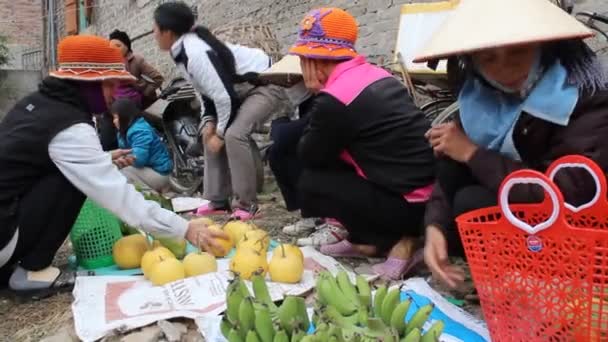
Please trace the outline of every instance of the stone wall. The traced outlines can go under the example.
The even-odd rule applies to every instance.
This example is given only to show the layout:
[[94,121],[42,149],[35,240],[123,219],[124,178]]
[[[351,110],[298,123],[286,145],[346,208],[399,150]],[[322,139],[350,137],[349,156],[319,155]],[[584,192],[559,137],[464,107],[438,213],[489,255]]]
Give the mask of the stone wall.
[[37,89],[37,87],[41,80],[41,73],[38,71],[10,70],[0,70],[0,121],[8,111],[22,98]]
[[[236,22],[269,24],[273,30],[284,50],[295,40],[297,25],[305,13],[311,8],[329,5],[346,9],[356,17],[360,26],[359,51],[376,61],[382,56],[390,57],[395,46],[401,5],[413,1],[409,0],[259,0],[252,1],[234,0],[185,0],[190,4],[197,8],[200,22],[212,28]],[[133,37],[149,32],[152,27],[152,12],[158,4],[167,0],[96,0],[91,26],[88,32],[106,36],[115,28],[125,30]],[[166,75],[174,75],[173,64],[167,54],[158,50],[150,34],[134,42],[134,51],[143,55]],[[587,9],[608,13],[608,0],[577,0],[577,9]],[[57,17],[59,21],[63,17],[58,9]],[[59,22],[57,27],[62,28],[63,24]],[[434,0],[422,0],[428,2]]]
[[2,69],[23,69],[22,58],[22,54],[42,49],[42,29],[43,25],[42,16],[42,0],[0,0],[0,36],[6,37],[10,55],[9,64],[2,66]]
[[[284,49],[295,41],[298,23],[307,11],[315,7],[329,5],[344,8],[357,17],[360,25],[360,39],[358,45],[359,50],[374,60],[381,56],[390,56],[395,46],[401,5],[412,1],[407,0],[269,0],[243,1],[239,0],[185,0],[197,8],[200,22],[211,28],[238,22],[269,24]],[[127,31],[133,38],[151,30],[153,9],[164,0],[96,0],[93,13],[92,24],[87,31],[106,36],[115,28]],[[149,62],[156,66],[166,75],[173,75],[173,64],[166,54],[158,50],[150,34],[134,42],[134,51],[145,56]],[[59,22],[58,27],[63,27]]]

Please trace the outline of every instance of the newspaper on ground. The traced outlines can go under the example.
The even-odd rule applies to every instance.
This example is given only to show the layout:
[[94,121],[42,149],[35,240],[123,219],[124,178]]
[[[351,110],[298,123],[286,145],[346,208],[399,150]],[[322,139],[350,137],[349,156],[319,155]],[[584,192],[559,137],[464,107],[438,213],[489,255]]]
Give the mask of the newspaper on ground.
[[[185,279],[162,286],[155,286],[140,276],[106,276],[78,277],[73,291],[74,299],[72,306],[77,336],[84,341],[95,341],[115,331],[122,332],[148,325],[160,320],[181,317],[196,319],[200,327],[205,325],[205,321],[214,319],[226,309],[225,291],[232,276],[228,270],[229,259],[218,259],[218,272]],[[321,254],[311,247],[302,248],[305,259],[305,270],[302,281],[296,284],[267,283],[273,300],[280,300],[285,295],[303,295],[315,287],[315,273],[325,270],[335,273],[344,268],[339,262],[332,258]],[[269,253],[269,259],[273,253]]]
[[170,200],[174,211],[177,213],[181,213],[190,212],[195,210],[204,205],[209,203],[209,201],[204,199],[192,197],[177,197]]

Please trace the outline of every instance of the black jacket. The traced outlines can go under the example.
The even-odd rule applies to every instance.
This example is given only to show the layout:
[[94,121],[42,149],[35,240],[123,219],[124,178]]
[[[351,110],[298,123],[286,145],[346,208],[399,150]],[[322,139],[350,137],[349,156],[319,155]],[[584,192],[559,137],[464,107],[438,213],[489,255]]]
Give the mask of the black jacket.
[[343,150],[348,152],[369,181],[396,193],[405,194],[432,183],[434,178],[434,158],[431,147],[423,136],[430,126],[424,115],[413,103],[402,83],[391,76],[374,82],[364,88],[352,102],[345,104],[335,97],[327,93],[322,93],[314,99],[309,112],[310,122],[299,144],[299,154],[304,166],[308,168],[322,168],[333,164],[340,159]]

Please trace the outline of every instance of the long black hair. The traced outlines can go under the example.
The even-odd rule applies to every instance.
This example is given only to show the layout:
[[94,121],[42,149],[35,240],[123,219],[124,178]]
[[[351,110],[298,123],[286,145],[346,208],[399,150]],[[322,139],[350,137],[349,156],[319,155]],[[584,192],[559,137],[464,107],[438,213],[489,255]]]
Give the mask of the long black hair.
[[194,32],[197,36],[208,44],[217,55],[222,62],[225,69],[231,76],[236,77],[236,69],[234,56],[229,48],[215,36],[211,32],[206,26],[195,26],[195,17],[193,12],[189,6],[182,2],[169,2],[159,5],[154,12],[154,19],[156,24],[161,31],[171,31],[178,37],[190,32]]
[[114,101],[111,108],[111,113],[118,115],[119,119],[119,133],[122,138],[126,141],[126,137],[128,129],[134,122],[136,120],[141,117],[141,113],[134,101],[127,98],[121,98]]

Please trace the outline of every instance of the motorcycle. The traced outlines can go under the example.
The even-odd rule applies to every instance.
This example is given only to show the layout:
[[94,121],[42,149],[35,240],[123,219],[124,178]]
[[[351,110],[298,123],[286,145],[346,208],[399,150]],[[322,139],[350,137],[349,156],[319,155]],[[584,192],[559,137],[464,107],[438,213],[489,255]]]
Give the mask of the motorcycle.
[[[189,82],[182,78],[174,78],[168,86],[161,90],[156,101],[144,110],[144,117],[151,125],[155,127],[168,147],[173,158],[174,168],[170,178],[170,185],[173,191],[180,194],[189,195],[202,190],[202,185],[204,174],[204,149],[199,135],[200,115],[201,105],[195,91]],[[261,193],[264,183],[264,173],[262,157],[260,149],[255,141],[251,138],[251,142],[256,172],[257,190]]]

